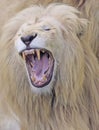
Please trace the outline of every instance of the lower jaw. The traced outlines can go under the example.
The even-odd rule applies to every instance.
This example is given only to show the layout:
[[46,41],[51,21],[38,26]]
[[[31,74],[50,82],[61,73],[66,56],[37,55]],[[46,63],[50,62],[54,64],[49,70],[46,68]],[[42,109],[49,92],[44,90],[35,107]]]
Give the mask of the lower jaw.
[[39,88],[43,88],[50,84],[50,83],[52,79],[52,74],[47,80],[47,82],[42,81],[44,82],[40,81],[36,82],[38,83],[33,83],[31,78],[30,81],[31,79],[31,83],[34,87]]
[[31,85],[31,89],[34,94],[38,94],[43,95],[41,94],[45,95],[49,93],[50,95],[52,88],[53,84],[50,82],[49,84],[43,87],[35,87],[32,83]]

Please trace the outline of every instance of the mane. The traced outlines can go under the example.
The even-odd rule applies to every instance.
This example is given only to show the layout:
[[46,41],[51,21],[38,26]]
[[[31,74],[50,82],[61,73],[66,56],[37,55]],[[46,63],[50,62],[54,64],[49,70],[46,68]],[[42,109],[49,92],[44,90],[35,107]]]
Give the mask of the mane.
[[[7,24],[3,29],[1,38],[0,43],[0,74],[2,75],[0,78],[0,89],[2,98],[6,99],[6,100],[11,107],[11,111],[15,112],[15,116],[16,115],[25,123],[33,124],[32,129],[38,130],[40,128],[43,130],[52,128],[52,130],[61,129],[65,130],[67,124],[67,130],[70,126],[70,130],[74,127],[76,130],[81,129],[88,130],[92,129],[93,130],[98,130],[99,118],[99,100],[99,70],[98,63],[96,58],[90,47],[86,43],[86,41],[82,39],[79,35],[81,29],[82,35],[85,31],[86,25],[86,20],[79,18],[79,12],[75,9],[71,7],[64,5],[52,4],[45,9],[42,7],[34,6],[27,9],[23,11],[10,20]],[[18,55],[13,45],[15,38],[16,33],[22,24],[26,22],[31,16],[31,20],[34,19],[33,23],[34,22],[42,17],[46,19],[47,15],[53,17],[52,21],[55,22],[54,20],[59,21],[60,25],[63,30],[63,39],[60,40],[64,43],[64,49],[61,57],[63,62],[59,64],[58,69],[57,67],[58,74],[56,78],[56,82],[54,87],[51,93],[41,94],[39,95],[34,93],[29,89],[27,79],[26,71],[24,65],[21,61],[21,59]],[[68,38],[68,32],[70,36]],[[67,26],[67,29],[64,28]],[[23,120],[23,116],[25,117]]]

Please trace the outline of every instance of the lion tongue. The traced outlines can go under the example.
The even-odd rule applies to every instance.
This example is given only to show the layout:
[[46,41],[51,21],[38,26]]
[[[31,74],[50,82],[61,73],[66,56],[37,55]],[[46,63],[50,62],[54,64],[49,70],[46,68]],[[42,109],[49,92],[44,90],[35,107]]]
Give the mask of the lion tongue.
[[33,69],[34,75],[37,81],[39,80],[43,80],[41,79],[45,76],[44,75],[48,69],[49,67],[49,60],[46,53],[42,55],[40,59],[39,60],[36,56],[34,65]]

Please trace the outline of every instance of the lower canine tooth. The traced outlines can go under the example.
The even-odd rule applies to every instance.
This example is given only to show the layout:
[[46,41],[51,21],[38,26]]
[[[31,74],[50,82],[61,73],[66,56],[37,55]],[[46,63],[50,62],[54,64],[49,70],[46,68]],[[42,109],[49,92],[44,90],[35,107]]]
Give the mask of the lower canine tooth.
[[47,80],[47,79],[45,75],[43,77],[44,82],[45,81]]
[[31,76],[32,81],[34,82],[35,80],[35,78]]

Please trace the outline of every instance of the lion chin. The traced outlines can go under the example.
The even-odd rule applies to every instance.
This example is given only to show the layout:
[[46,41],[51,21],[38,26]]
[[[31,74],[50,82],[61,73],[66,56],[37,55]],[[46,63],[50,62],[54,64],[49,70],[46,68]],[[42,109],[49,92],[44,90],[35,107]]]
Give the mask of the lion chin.
[[0,130],[98,130],[99,128],[99,74],[99,69],[98,62],[89,44],[86,44],[86,40],[85,36],[88,23],[88,21],[79,17],[79,11],[72,7],[64,4],[52,4],[46,7],[38,6],[34,6],[26,9],[19,13],[7,23],[3,29],[2,34],[0,40],[0,102]]

